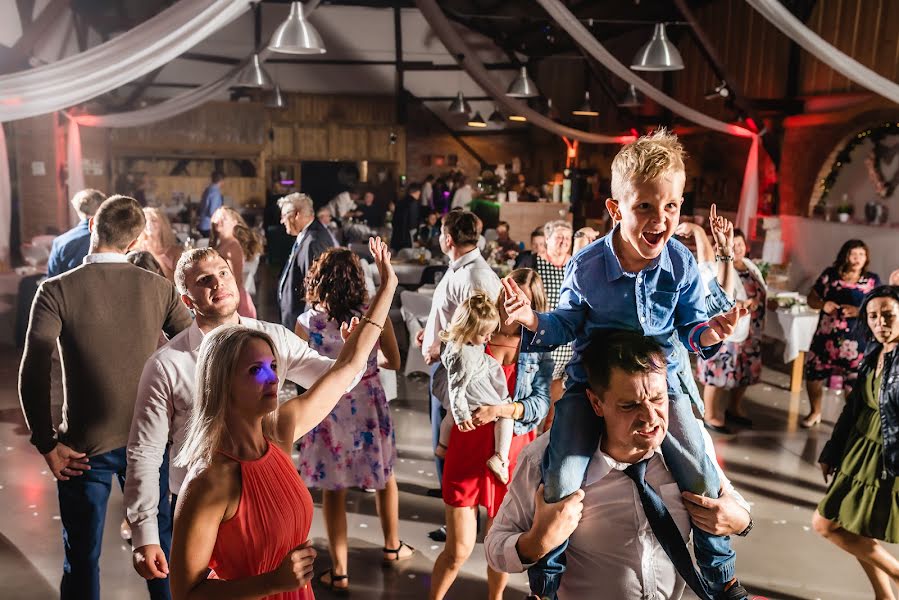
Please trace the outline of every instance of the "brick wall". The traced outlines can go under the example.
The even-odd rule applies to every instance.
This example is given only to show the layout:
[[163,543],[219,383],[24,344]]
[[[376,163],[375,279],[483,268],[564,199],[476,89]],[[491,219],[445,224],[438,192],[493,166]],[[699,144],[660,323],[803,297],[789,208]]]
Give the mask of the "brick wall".
[[[63,231],[68,228],[64,190],[60,182],[59,171],[62,161],[60,150],[64,153],[64,142],[61,138],[61,131],[56,126],[56,115],[52,114],[16,121],[13,125],[15,132],[14,150],[17,174],[21,240],[26,241],[37,235]],[[40,170],[42,162],[43,174],[35,174],[35,169]]]

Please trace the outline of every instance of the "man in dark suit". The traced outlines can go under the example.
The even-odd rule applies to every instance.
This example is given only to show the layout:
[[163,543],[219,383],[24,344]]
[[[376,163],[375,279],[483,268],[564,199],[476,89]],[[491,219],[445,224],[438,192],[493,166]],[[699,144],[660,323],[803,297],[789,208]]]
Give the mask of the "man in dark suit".
[[297,236],[290,255],[279,280],[279,303],[282,324],[293,332],[297,318],[305,309],[305,289],[304,280],[310,266],[326,249],[339,245],[327,228],[315,218],[312,199],[303,193],[292,193],[277,201],[281,212],[281,222],[290,236]]

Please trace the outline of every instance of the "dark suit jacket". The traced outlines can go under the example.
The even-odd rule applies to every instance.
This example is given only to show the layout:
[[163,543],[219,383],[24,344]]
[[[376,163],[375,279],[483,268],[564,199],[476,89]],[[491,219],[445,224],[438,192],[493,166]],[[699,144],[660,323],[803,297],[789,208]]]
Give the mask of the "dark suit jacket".
[[514,265],[514,269],[527,268],[532,269],[536,269],[536,255],[531,251],[524,251],[519,254]]
[[301,233],[294,245],[279,281],[279,302],[282,324],[290,330],[294,330],[297,317],[305,310],[305,289],[304,280],[309,269],[313,262],[325,251],[336,244],[329,231],[316,219],[308,227],[305,232]]

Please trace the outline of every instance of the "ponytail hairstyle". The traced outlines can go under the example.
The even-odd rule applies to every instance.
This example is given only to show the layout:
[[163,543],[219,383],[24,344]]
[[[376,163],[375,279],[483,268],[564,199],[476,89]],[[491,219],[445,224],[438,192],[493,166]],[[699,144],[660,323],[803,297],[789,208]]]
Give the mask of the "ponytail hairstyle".
[[440,333],[440,338],[444,341],[453,345],[454,349],[458,351],[463,345],[470,344],[478,334],[492,333],[498,329],[500,320],[495,300],[491,299],[486,293],[478,291],[456,308],[451,321],[449,327]]

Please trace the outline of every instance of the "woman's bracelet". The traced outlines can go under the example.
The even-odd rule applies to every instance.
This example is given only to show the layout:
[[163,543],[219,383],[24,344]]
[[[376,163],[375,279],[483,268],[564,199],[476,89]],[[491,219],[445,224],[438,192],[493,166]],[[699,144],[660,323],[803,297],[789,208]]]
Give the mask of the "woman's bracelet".
[[524,407],[523,403],[519,402],[513,402],[512,404],[513,408],[512,417],[510,417],[514,420],[520,420],[524,415]]
[[728,256],[716,255],[716,261],[721,262],[733,262],[734,260],[734,256],[732,255]]
[[362,321],[370,324],[378,328],[383,332],[384,326],[379,324],[375,322],[365,315],[363,315],[360,317]]

